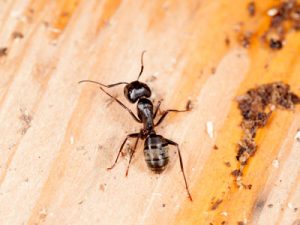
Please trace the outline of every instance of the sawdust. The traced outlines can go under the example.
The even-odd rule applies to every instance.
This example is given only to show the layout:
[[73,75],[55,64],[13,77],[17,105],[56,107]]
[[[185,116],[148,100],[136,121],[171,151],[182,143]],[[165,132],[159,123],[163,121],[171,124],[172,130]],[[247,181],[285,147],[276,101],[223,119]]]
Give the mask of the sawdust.
[[277,108],[290,110],[294,108],[294,105],[300,103],[300,99],[297,95],[290,91],[290,86],[282,82],[273,82],[275,83],[265,84],[249,90],[245,95],[239,96],[237,100],[239,108],[241,112],[243,119],[241,125],[243,132],[243,136],[238,145],[238,152],[236,158],[239,163],[239,169],[234,170],[231,174],[235,177],[237,186],[249,188],[249,185],[245,185],[242,183],[243,169],[247,164],[250,158],[254,156],[254,155],[257,150],[257,145],[255,141],[255,137],[258,129],[265,127],[273,111]]

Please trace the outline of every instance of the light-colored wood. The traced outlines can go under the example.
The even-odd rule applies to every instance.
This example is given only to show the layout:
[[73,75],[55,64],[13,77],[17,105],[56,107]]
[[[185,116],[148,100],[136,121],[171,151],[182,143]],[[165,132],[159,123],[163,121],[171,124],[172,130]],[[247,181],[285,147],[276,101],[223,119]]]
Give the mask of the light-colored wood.
[[[257,2],[257,15],[250,19],[246,9],[247,1],[211,0],[166,1],[74,0],[52,1],[48,0],[1,0],[0,5],[0,47],[8,47],[8,55],[0,58],[0,128],[1,132],[0,151],[0,225],[31,225],[42,224],[73,225],[97,224],[104,225],[129,224],[237,224],[239,220],[252,224],[300,225],[300,144],[294,138],[300,126],[299,106],[293,111],[276,111],[267,126],[259,131],[257,138],[259,149],[247,168],[244,181],[253,185],[252,190],[237,190],[229,173],[237,167],[236,156],[236,146],[242,134],[239,126],[241,118],[234,98],[255,85],[275,81],[283,81],[290,84],[293,91],[300,94],[299,33],[294,32],[288,33],[286,46],[280,51],[271,51],[259,41],[259,37],[265,30],[269,21],[266,10],[278,1],[265,0]],[[170,115],[157,132],[179,143],[182,152],[185,170],[194,201],[190,202],[187,197],[176,151],[172,148],[170,165],[162,175],[155,175],[148,170],[144,161],[141,142],[129,172],[129,177],[124,177],[129,156],[122,157],[112,172],[105,169],[111,165],[126,134],[139,131],[140,125],[135,123],[126,111],[110,101],[96,86],[76,84],[81,79],[93,79],[107,84],[120,81],[133,81],[140,69],[140,53],[147,49],[144,60],[146,68],[141,80],[147,81],[153,90],[156,100],[163,99],[162,108],[184,108],[188,99],[192,100],[194,107],[190,113]],[[253,30],[254,36],[249,49],[243,49],[237,41],[240,32]],[[124,98],[121,87],[108,90],[135,110]],[[210,139],[205,129],[208,120],[214,123],[214,138]],[[21,39],[11,39],[14,31],[20,31],[25,36]],[[211,210],[212,203],[223,200],[216,210]],[[226,36],[230,39],[230,47],[225,44]],[[271,165],[274,160],[278,160],[279,167]],[[230,162],[230,169],[224,162]],[[218,150],[212,149],[216,143]]]

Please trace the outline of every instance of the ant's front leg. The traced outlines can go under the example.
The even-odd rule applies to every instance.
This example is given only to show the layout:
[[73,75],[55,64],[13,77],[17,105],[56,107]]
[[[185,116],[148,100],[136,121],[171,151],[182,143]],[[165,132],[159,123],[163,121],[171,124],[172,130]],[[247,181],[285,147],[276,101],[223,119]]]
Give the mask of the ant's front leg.
[[134,113],[119,100],[118,99],[107,92],[101,87],[100,88],[101,92],[102,91],[117,102],[119,105],[129,112],[131,116],[132,116],[134,120],[140,123],[142,123],[142,121],[138,118],[136,117]]
[[[189,101],[186,106],[186,108],[187,109],[183,110],[170,109],[163,112],[162,115],[158,121],[154,126],[156,127],[157,126],[162,122],[163,122],[163,121],[170,111],[171,112],[186,112],[191,110],[190,105],[190,101]],[[157,112],[161,102],[160,103],[159,101],[158,106],[155,112],[154,117],[155,118]]]

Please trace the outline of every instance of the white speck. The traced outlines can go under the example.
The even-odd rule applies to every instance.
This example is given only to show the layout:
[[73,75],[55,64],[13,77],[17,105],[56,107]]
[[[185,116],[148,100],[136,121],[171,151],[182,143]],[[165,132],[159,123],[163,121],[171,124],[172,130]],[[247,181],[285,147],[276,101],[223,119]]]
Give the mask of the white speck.
[[21,11],[13,11],[10,13],[10,17],[14,19],[18,20],[25,23],[25,21],[26,23],[28,18],[24,15],[23,14]]
[[267,15],[268,13],[268,16],[272,17],[276,15],[278,13],[278,9],[274,8],[273,8],[269,10],[268,9]]
[[247,218],[244,218],[243,222],[245,223],[243,224],[247,224],[248,222]]
[[298,130],[295,136],[295,140],[299,142],[300,142],[300,130]]
[[228,212],[224,211],[220,213],[222,214],[220,215],[227,217],[228,216]]
[[74,142],[74,137],[72,135],[70,138],[70,144],[72,144],[73,146]]
[[160,73],[158,72],[154,72],[153,75],[154,76],[156,77],[159,76]]
[[49,30],[54,33],[58,33],[58,34],[62,32],[62,30],[57,28],[51,27]]
[[293,203],[288,203],[288,208],[290,209],[294,209],[293,205],[291,204]]
[[23,112],[26,117],[30,116],[29,115],[28,109],[27,111],[26,108]]
[[273,111],[277,108],[276,107],[275,105],[271,105],[270,108],[271,111]]
[[276,159],[272,161],[272,164],[274,168],[279,168],[279,161]]
[[212,121],[208,121],[206,124],[206,130],[208,135],[212,140],[214,137],[214,125]]
[[15,19],[17,19],[21,17],[22,16],[22,12],[20,11],[12,11],[10,14],[11,17]]

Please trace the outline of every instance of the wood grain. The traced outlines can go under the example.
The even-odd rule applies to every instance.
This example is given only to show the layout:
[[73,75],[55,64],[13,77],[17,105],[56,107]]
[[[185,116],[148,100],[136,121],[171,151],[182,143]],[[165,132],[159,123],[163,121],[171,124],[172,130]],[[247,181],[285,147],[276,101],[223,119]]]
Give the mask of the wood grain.
[[[272,51],[262,43],[260,37],[266,30],[270,20],[265,12],[279,1],[268,0],[256,2],[257,12],[254,17],[249,17],[247,10],[248,1],[210,0],[131,1],[109,0],[98,1],[70,0],[7,0],[0,2],[0,47],[8,47],[7,56],[0,56],[0,128],[1,132],[0,149],[0,225],[26,225],[49,224],[70,225],[99,224],[104,225],[127,224],[237,224],[242,221],[246,224],[300,225],[300,143],[294,138],[300,126],[300,111],[299,106],[293,111],[278,110],[272,116],[268,125],[259,132],[256,138],[259,148],[246,170],[244,180],[253,185],[252,190],[240,190],[235,187],[231,171],[237,168],[236,156],[237,144],[242,134],[239,124],[242,120],[234,98],[256,85],[276,81],[282,81],[290,84],[293,91],[300,95],[299,32],[288,32],[283,50]],[[92,85],[78,85],[79,80],[90,79],[108,83],[136,80],[140,67],[140,53],[147,49],[144,60],[145,68],[142,80],[148,83],[153,91],[155,101],[163,99],[162,108],[184,108],[189,98],[193,103],[193,111],[183,114],[173,114],[158,128],[157,132],[179,143],[182,152],[185,170],[194,201],[190,202],[187,197],[176,151],[172,148],[170,165],[162,175],[152,174],[146,166],[142,152],[143,144],[139,142],[137,153],[130,168],[129,177],[124,177],[129,157],[124,156],[112,171],[105,170],[111,165],[126,134],[139,131],[140,126],[123,110]],[[243,48],[239,42],[239,36],[248,30],[254,34],[249,48]],[[121,87],[108,90],[135,111],[135,107],[125,101]],[[207,120],[214,123],[214,138],[210,139],[206,131]],[[24,38],[13,38],[13,32],[21,32]],[[215,202],[221,203],[215,209],[210,209]],[[278,160],[278,166],[274,166],[274,160]]]

